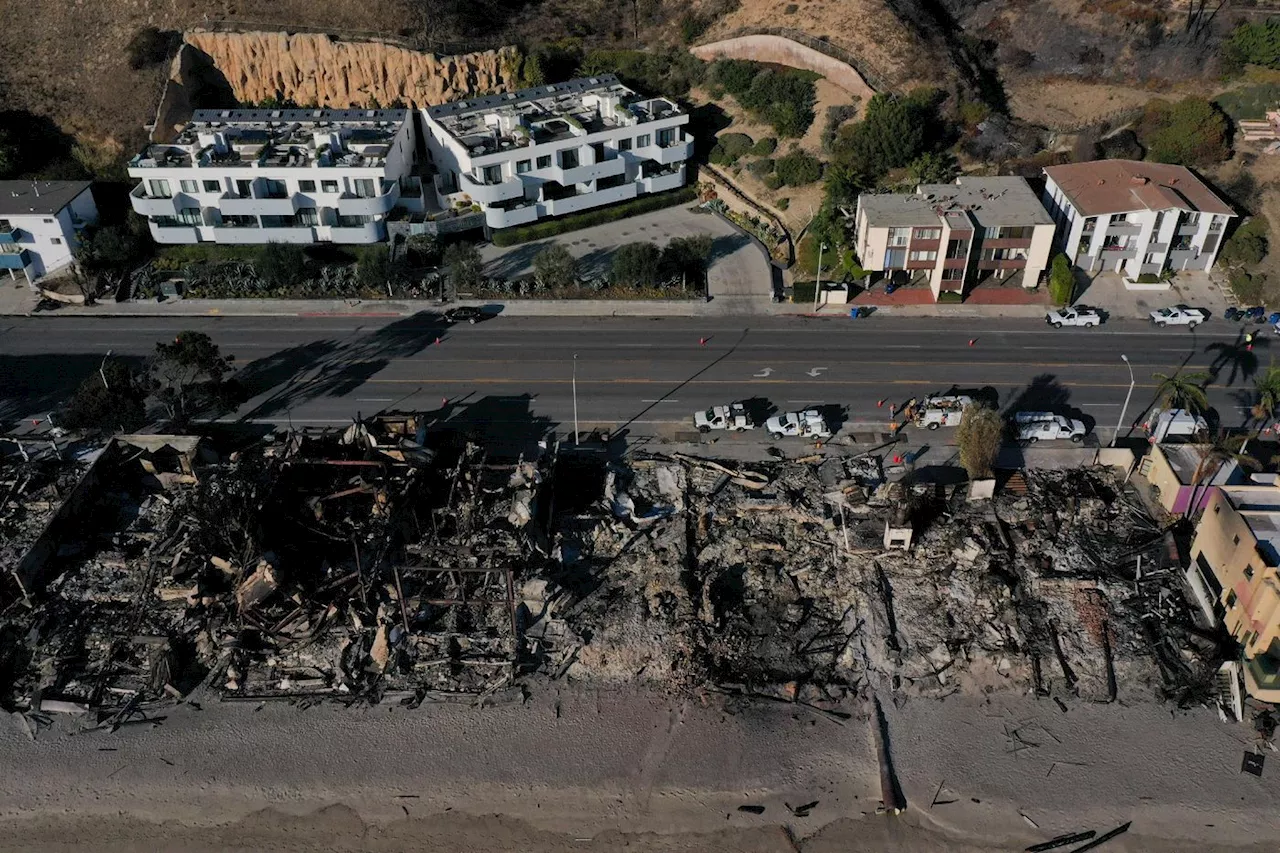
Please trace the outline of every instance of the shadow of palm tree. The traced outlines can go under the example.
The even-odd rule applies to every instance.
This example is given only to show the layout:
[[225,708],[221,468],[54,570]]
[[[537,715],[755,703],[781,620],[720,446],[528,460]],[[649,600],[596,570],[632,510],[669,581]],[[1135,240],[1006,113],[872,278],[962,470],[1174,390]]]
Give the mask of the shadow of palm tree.
[[1253,350],[1258,347],[1265,345],[1265,339],[1255,339],[1251,341],[1245,337],[1246,333],[1241,331],[1233,342],[1214,342],[1205,347],[1205,352],[1215,355],[1208,369],[1212,381],[1217,382],[1224,370],[1229,371],[1225,385],[1233,385],[1238,378],[1247,381],[1256,374],[1259,364],[1258,357]]

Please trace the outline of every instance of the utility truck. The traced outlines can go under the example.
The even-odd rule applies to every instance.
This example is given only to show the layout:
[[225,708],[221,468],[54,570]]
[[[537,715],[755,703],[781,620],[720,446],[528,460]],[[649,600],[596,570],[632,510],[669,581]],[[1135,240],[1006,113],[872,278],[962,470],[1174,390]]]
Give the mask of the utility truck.
[[1035,443],[1040,440],[1068,440],[1078,443],[1082,441],[1087,432],[1085,425],[1082,421],[1048,412],[1017,412],[1014,417],[1015,434],[1018,440]]
[[714,406],[694,413],[694,424],[701,433],[723,430],[732,431],[741,431],[755,429],[757,425],[749,413],[745,404],[741,402],[734,402],[727,405]]
[[816,409],[799,412],[792,412],[768,418],[766,428],[773,438],[779,439],[784,437],[829,438],[832,433],[822,414]]

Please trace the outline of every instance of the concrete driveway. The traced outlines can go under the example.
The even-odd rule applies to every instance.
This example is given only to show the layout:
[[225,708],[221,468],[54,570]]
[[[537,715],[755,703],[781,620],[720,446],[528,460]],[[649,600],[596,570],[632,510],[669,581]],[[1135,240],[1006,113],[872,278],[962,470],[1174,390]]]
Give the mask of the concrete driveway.
[[684,206],[678,206],[503,249],[491,244],[480,247],[487,276],[508,279],[530,274],[534,257],[546,246],[557,241],[578,258],[582,274],[591,277],[604,277],[610,272],[613,252],[620,246],[635,242],[651,242],[662,248],[674,238],[705,234],[713,238],[712,258],[708,273],[712,312],[718,314],[746,314],[769,313],[771,305],[772,268],[764,249],[732,225],[710,212]]
[[1174,275],[1168,290],[1127,290],[1120,275],[1115,273],[1101,273],[1077,292],[1076,301],[1105,310],[1117,319],[1124,318],[1146,319],[1151,311],[1181,303],[1208,310],[1212,317],[1220,318],[1227,306],[1223,290],[1213,278],[1217,273],[1206,273],[1202,271],[1185,271]]

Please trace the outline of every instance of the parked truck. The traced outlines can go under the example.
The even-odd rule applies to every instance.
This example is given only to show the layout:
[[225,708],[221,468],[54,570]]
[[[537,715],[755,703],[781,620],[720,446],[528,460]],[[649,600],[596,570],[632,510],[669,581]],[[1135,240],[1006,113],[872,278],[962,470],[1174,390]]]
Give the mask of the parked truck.
[[1014,417],[1015,434],[1018,440],[1035,443],[1040,440],[1069,440],[1076,443],[1081,442],[1087,433],[1087,428],[1082,421],[1048,412],[1017,412]]
[[773,438],[778,439],[785,437],[828,438],[833,434],[820,411],[813,409],[800,412],[792,412],[772,417],[766,421],[766,428]]
[[951,427],[958,426],[965,410],[974,403],[972,398],[964,395],[938,395],[925,398],[913,411],[912,421],[916,426],[934,430],[943,426]]
[[1158,443],[1170,438],[1193,438],[1207,434],[1208,425],[1204,418],[1184,409],[1173,409],[1169,410],[1153,409],[1143,427],[1152,441]]
[[1174,325],[1185,325],[1189,330],[1209,319],[1209,312],[1203,309],[1195,308],[1180,304],[1169,308],[1165,308],[1150,312],[1149,316],[1152,323],[1157,326],[1162,327]]
[[741,402],[734,402],[727,405],[714,406],[694,413],[694,424],[700,432],[705,433],[717,430],[740,431],[755,429],[757,425],[748,410],[745,404]]

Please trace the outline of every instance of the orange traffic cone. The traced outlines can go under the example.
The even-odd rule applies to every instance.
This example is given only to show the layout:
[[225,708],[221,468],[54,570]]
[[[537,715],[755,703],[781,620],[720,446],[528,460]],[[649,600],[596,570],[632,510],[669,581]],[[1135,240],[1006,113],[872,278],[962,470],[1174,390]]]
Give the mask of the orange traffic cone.
[[969,339],[968,344],[968,346],[972,347],[974,346],[976,342],[976,338],[974,339]]

